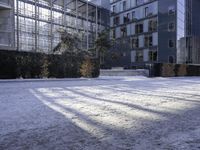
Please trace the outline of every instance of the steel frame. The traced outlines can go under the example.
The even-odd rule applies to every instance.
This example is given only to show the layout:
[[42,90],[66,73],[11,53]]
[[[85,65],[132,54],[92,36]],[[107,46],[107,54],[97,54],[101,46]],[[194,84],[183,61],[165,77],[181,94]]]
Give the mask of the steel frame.
[[[56,30],[59,28],[63,28],[72,31],[70,32],[77,31],[82,31],[83,35],[82,44],[83,49],[88,50],[94,46],[94,41],[97,37],[100,30],[105,26],[99,17],[101,13],[101,7],[100,7],[89,2],[84,0],[15,0],[15,10],[16,40],[16,46],[18,51],[27,51],[40,52],[51,53],[54,47],[59,41],[59,35]],[[47,28],[46,32],[41,28]],[[41,24],[45,24],[42,27]],[[20,20],[24,19],[24,21]]]

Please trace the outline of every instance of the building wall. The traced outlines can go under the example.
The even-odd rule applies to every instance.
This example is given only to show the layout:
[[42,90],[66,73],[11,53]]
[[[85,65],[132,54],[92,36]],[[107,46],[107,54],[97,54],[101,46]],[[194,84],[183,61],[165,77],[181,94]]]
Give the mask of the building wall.
[[[177,27],[177,19],[176,21],[177,15],[177,10],[176,12],[177,5],[176,1],[172,0],[162,1],[164,0],[159,0],[158,5],[158,45],[158,62],[160,62],[167,63],[171,61],[175,62],[176,60],[176,47]],[[169,28],[169,24],[172,23],[174,24],[174,29],[170,30]],[[168,45],[170,44],[168,43],[173,42],[173,46]]]
[[14,2],[11,0],[3,0],[1,1],[0,2],[0,49],[6,49],[11,50],[15,49],[14,42],[14,8],[13,10]]
[[[129,65],[134,66],[142,65],[150,63],[158,62],[162,63],[197,62],[194,56],[199,54],[198,50],[198,43],[193,43],[198,41],[196,37],[200,36],[200,21],[199,17],[200,7],[200,0],[159,0],[155,1],[141,0],[111,0],[111,9],[112,13],[110,21],[111,23],[111,38],[115,38],[118,42],[121,38],[122,41],[126,40],[126,45],[123,49],[120,44],[121,49],[119,50],[118,54],[127,53],[121,56],[117,62],[118,65],[120,61],[121,66],[125,66]],[[158,22],[157,23],[156,30],[152,31],[149,30],[150,23],[149,25],[150,20],[154,20]],[[142,24],[142,32],[138,34],[137,31],[137,25]],[[125,18],[129,12],[130,21],[124,23],[124,16]],[[153,44],[146,45],[148,37],[149,35]],[[138,41],[138,47],[133,47],[133,41]],[[152,16],[145,16],[146,7],[148,11]],[[126,32],[124,37],[122,30],[124,27]],[[116,52],[117,46],[115,46],[114,51],[112,48],[111,52]],[[133,21],[133,11],[134,11],[135,18]],[[129,60],[127,56],[130,56],[130,60]],[[189,58],[189,61],[184,60]],[[196,50],[193,50],[195,46]]]
[[200,64],[200,37],[198,36],[193,36],[191,37],[187,37],[180,39],[179,43],[180,45],[181,52],[178,58],[178,63]]
[[[200,51],[199,46],[200,40],[200,21],[199,17],[200,9],[200,1],[198,0],[186,0],[185,2],[186,6],[185,7],[185,24],[183,23],[180,24],[185,25],[185,35],[183,36],[179,36],[179,38],[177,38],[178,42],[177,49],[177,63],[192,63],[199,64],[200,62],[199,57]],[[183,12],[183,9],[181,9],[181,12]],[[182,3],[183,3],[183,1],[179,1]],[[184,19],[180,19],[183,20],[184,20]],[[180,35],[179,33],[178,35]]]
[[200,21],[199,17],[200,19],[199,13],[200,15],[200,0],[191,0],[192,2],[192,12],[191,10],[192,16],[192,35],[195,36],[200,36]]
[[[112,61],[116,67],[116,64],[121,66],[128,67],[136,65],[143,65],[151,61],[156,62],[157,60],[157,50],[158,40],[157,25],[158,3],[156,0],[151,1],[147,0],[142,2],[143,1],[129,0],[122,0],[120,1],[115,1],[111,2],[111,20],[110,18],[111,26],[111,38],[113,38],[117,41],[114,47],[111,51],[113,54],[115,59]],[[154,54],[154,60],[149,56],[150,52]],[[154,29],[150,28],[153,23],[154,25]],[[137,40],[136,45],[134,44]],[[117,61],[116,59],[117,54]]]

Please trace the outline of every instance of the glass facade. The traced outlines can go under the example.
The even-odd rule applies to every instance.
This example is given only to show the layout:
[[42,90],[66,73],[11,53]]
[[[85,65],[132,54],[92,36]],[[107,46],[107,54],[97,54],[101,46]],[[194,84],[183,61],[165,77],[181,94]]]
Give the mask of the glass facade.
[[97,6],[94,2],[79,0],[37,0],[15,0],[15,33],[16,47],[21,51],[34,51],[40,52],[51,53],[53,49],[60,41],[60,35],[59,30],[64,29],[70,31],[68,32],[73,32],[78,31],[82,34],[81,45],[83,49],[91,49],[94,45],[94,41],[97,37],[97,33],[104,29],[108,20],[102,21],[102,16],[106,14],[103,13],[109,13],[101,10],[101,7]]
[[188,33],[189,29],[186,23],[190,20],[187,20],[185,19],[189,19],[186,12],[186,0],[177,0],[177,62],[180,63],[186,63],[188,59],[188,53],[186,49],[187,49],[188,39],[186,36],[189,32]]
[[186,15],[185,17],[186,11],[185,0],[177,0],[177,38],[178,42],[181,38],[185,37],[186,33]]
[[14,19],[13,15],[14,13],[12,7],[13,9],[13,4],[14,4],[12,0],[1,0],[0,3],[0,49],[14,49]]

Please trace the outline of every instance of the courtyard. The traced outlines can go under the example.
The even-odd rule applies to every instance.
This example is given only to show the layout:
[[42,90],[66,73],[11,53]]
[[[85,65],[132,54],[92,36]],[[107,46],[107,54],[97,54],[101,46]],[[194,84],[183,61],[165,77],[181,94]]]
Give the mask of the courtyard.
[[17,80],[0,80],[0,150],[96,150],[190,150],[196,150],[200,149],[200,78],[196,77],[178,78],[149,78],[137,76],[139,77],[102,77],[95,79],[81,79]]

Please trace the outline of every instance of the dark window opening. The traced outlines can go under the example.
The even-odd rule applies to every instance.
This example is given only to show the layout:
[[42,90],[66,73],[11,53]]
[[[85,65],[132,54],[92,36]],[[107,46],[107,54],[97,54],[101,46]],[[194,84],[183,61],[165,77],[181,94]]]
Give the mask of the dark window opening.
[[157,61],[157,51],[149,51],[149,61]]
[[157,20],[150,20],[149,23],[149,30],[150,32],[158,30],[157,29]]
[[143,24],[138,24],[135,26],[135,30],[137,34],[139,33],[143,33]]
[[114,25],[119,25],[120,18],[118,16],[113,19]]
[[121,27],[121,36],[125,37],[126,35],[127,37],[127,30],[126,25],[125,27]]
[[138,48],[139,46],[139,39],[137,38],[133,38],[131,44],[132,42],[132,46],[133,50],[134,48]]
[[174,63],[174,57],[173,56],[169,56],[169,63]]
[[136,62],[143,62],[143,51],[136,51]]
[[115,40],[116,36],[116,32],[114,28],[112,34],[113,32],[113,37]]
[[132,19],[133,21],[136,20],[135,10],[134,12],[133,10],[132,15]]
[[149,47],[153,46],[153,39],[152,35],[148,35],[146,36],[145,37],[145,47]]
[[171,31],[175,31],[175,24],[176,23],[172,22],[168,24],[168,30]]
[[168,14],[171,15],[175,14],[175,6],[170,6],[168,9]]
[[126,23],[130,22],[130,13],[127,13],[124,17],[124,23]]
[[146,18],[149,14],[149,8],[147,7],[145,7],[145,16]]
[[169,40],[168,46],[170,47],[168,48],[174,48],[175,47],[175,43],[174,40]]
[[123,1],[123,11],[126,10],[126,1]]

